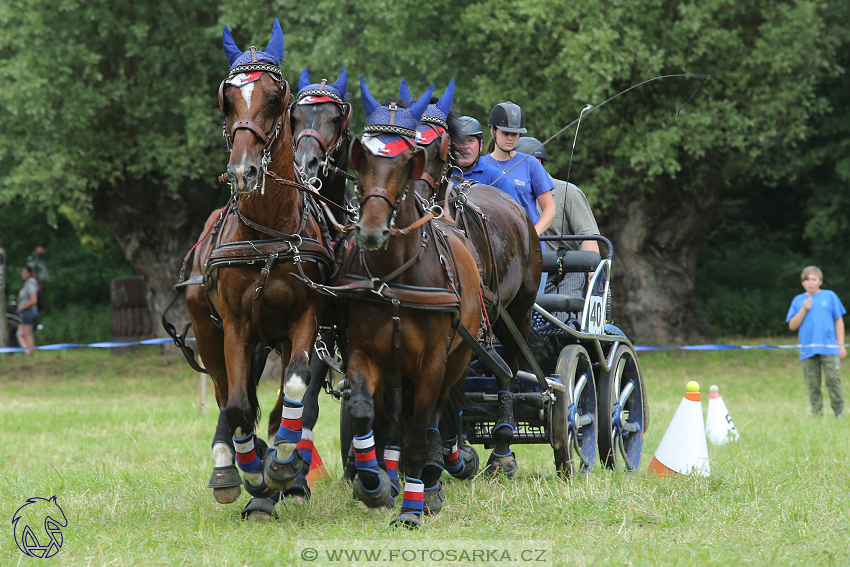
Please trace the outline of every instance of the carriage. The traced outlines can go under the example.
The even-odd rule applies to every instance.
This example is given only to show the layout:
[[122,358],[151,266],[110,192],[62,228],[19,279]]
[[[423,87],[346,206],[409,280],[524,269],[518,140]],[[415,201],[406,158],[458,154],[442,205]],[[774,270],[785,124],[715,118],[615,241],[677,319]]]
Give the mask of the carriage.
[[[556,471],[565,476],[588,472],[598,462],[610,469],[633,471],[639,468],[645,430],[649,422],[645,385],[634,346],[622,331],[611,323],[611,267],[614,247],[607,238],[600,236],[540,236],[541,241],[568,241],[597,240],[605,244],[608,253],[603,260],[596,252],[569,250],[565,252],[543,250],[543,269],[550,278],[568,273],[592,273],[585,298],[548,293],[538,295],[526,359],[517,373],[512,394],[516,423],[512,444],[549,444],[553,449]],[[482,359],[473,359],[464,383],[466,403],[460,412],[466,444],[482,445],[487,449],[494,447],[493,431],[498,418],[498,380]],[[345,378],[336,387],[327,391],[342,399],[341,422],[341,450],[344,463],[349,454],[351,434]],[[476,462],[468,476],[477,470],[478,455],[474,448],[468,446],[466,455]]]

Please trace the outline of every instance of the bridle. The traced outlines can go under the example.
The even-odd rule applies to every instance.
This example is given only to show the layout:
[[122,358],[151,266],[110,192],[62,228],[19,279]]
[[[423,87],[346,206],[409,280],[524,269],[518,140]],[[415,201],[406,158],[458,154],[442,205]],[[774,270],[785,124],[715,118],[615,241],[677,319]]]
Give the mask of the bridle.
[[298,93],[296,104],[308,96],[318,96],[331,98],[340,110],[342,115],[342,120],[330,143],[328,143],[319,131],[311,128],[306,128],[300,132],[294,142],[294,147],[297,152],[299,141],[306,137],[313,137],[322,149],[323,153],[321,164],[323,168],[323,175],[327,176],[331,163],[332,156],[338,151],[340,147],[348,138],[348,132],[352,116],[352,105],[344,101],[332,91],[323,89],[327,80],[323,78],[320,89],[304,90]]
[[[223,136],[226,141],[228,150],[232,150],[235,133],[241,129],[247,129],[263,142],[261,173],[264,181],[268,166],[271,161],[271,147],[280,136],[284,118],[289,107],[291,94],[288,82],[282,79],[281,72],[278,66],[270,64],[256,62],[255,49],[252,45],[251,49],[255,61],[232,68],[227,78],[221,82],[218,93],[219,105],[225,116],[223,128]],[[267,132],[250,119],[244,119],[238,120],[228,127],[228,121],[225,105],[224,91],[228,82],[241,73],[259,72],[266,72],[273,80],[276,86],[280,101],[271,130]]]

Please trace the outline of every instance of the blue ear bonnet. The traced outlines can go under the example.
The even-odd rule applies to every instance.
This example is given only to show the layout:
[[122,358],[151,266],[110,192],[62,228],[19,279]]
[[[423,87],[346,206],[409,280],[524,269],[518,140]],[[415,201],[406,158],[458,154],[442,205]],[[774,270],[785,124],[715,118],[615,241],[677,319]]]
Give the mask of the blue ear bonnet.
[[[265,51],[256,51],[257,62],[270,64],[280,68],[280,62],[284,53],[284,38],[280,26],[279,21],[275,18],[272,31],[271,39]],[[225,26],[223,32],[223,46],[231,69],[237,66],[253,63],[251,50],[243,52],[238,48],[227,26]]]
[[[432,123],[447,128],[447,121],[450,110],[452,104],[455,87],[455,82],[453,78],[448,85],[442,97],[436,103],[428,105],[421,119],[422,123]],[[400,85],[399,97],[410,105],[414,104],[405,80],[403,78]],[[430,101],[431,98],[430,91],[419,98],[418,101],[426,100]],[[427,128],[420,128],[420,131]]]
[[389,107],[380,105],[370,93],[363,78],[361,76],[361,97],[366,113],[366,131],[376,131],[380,129],[371,127],[396,127],[414,132],[404,134],[414,138],[416,127],[419,123],[435,86],[432,85],[419,101],[412,104],[407,108],[399,107],[394,110],[394,123],[390,124],[393,113]]
[[298,92],[295,99],[298,100],[305,96],[311,95],[316,96],[329,96],[338,98],[340,103],[345,102],[347,87],[347,73],[344,66],[337,80],[333,85],[326,83],[323,89],[321,83],[315,83],[311,84],[308,69],[306,66],[299,77],[298,86]]

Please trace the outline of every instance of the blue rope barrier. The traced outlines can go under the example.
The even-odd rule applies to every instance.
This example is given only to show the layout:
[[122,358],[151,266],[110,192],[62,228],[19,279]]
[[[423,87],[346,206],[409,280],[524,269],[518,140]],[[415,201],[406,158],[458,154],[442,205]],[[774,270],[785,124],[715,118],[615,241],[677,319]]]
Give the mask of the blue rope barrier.
[[[763,349],[763,350],[798,349],[805,347],[826,347],[837,348],[841,346],[850,347],[850,344],[840,345],[824,345],[818,344],[802,345],[798,344],[790,345],[739,345],[717,344],[704,344],[702,345],[691,345],[675,347],[640,345],[635,345],[635,350],[643,352],[648,351],[671,351],[675,350],[692,351],[748,350]],[[54,351],[81,348],[117,348],[141,345],[155,345],[173,343],[171,338],[155,338],[140,341],[126,342],[103,342],[84,344],[65,343],[61,344],[45,345],[34,347],[38,350]],[[16,347],[4,347],[0,349],[0,354],[23,352],[24,348]],[[193,337],[186,340],[195,341]]]

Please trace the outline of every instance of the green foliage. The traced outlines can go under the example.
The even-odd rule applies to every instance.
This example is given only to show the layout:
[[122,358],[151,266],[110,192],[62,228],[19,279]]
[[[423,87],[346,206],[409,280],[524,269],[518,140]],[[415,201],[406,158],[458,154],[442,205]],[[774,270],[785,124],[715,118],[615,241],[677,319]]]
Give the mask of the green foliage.
[[55,213],[63,204],[82,214],[88,213],[94,191],[112,191],[126,179],[153,179],[175,192],[186,180],[205,179],[214,182],[213,169],[221,161],[214,150],[221,145],[216,133],[219,116],[214,94],[222,71],[219,28],[209,4],[198,0],[181,2],[158,1],[129,3],[115,0],[59,0],[36,6],[22,0],[11,0],[0,5],[0,49],[5,54],[0,63],[0,112],[4,117],[4,131],[0,138],[0,160],[5,174],[0,175],[0,203],[21,196]]
[[60,310],[50,308],[39,318],[43,328],[35,333],[36,344],[44,345],[49,344],[61,344],[65,343],[86,344],[111,340],[112,334],[112,312],[110,304],[106,303],[93,305],[69,305]]

